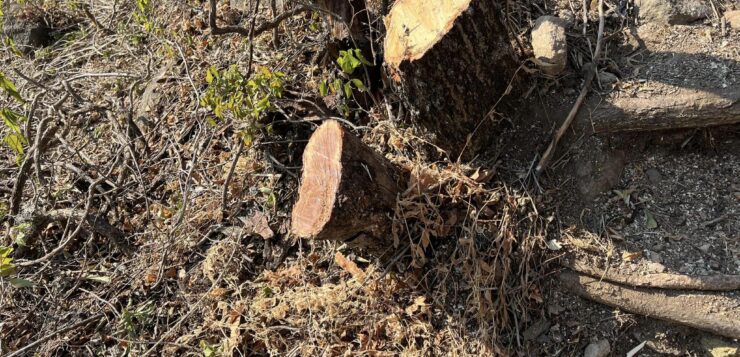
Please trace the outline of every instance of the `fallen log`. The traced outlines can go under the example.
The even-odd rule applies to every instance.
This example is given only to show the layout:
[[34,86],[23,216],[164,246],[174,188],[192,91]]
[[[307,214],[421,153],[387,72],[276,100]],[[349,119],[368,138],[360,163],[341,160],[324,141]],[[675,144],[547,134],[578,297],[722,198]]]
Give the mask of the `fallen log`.
[[688,326],[731,338],[740,338],[740,309],[736,309],[740,300],[718,295],[713,295],[674,293],[665,290],[653,291],[645,289],[634,289],[628,288],[571,272],[564,272],[559,275],[560,282],[570,291],[582,297],[630,312]]
[[646,131],[716,126],[740,123],[740,91],[735,88],[731,87],[726,89],[708,91],[683,88],[676,88],[673,94],[650,95],[643,97],[619,97],[603,100],[599,98],[592,98],[581,112],[593,125],[594,133]]
[[740,290],[740,275],[730,275],[720,274],[708,276],[691,276],[673,273],[652,273],[644,275],[624,274],[610,270],[606,270],[599,268],[580,260],[573,260],[575,261],[565,262],[563,265],[577,272],[588,275],[595,278],[634,287],[644,287],[665,289],[682,290],[723,291],[727,291]]
[[397,0],[385,20],[387,31],[384,44],[384,57],[392,84],[414,116],[414,122],[419,124],[435,137],[435,143],[450,152],[454,159],[465,148],[465,153],[470,154],[487,141],[486,135],[494,122],[487,116],[506,91],[517,66],[513,50],[497,2],[477,0],[430,1],[426,0]]
[[395,209],[397,195],[401,190],[401,174],[389,161],[363,143],[334,120],[327,120],[312,135],[303,154],[303,170],[299,190],[299,198],[293,209],[291,231],[298,237],[311,239],[341,241],[353,246],[365,248],[375,255],[382,255],[392,250],[391,225],[391,216]]

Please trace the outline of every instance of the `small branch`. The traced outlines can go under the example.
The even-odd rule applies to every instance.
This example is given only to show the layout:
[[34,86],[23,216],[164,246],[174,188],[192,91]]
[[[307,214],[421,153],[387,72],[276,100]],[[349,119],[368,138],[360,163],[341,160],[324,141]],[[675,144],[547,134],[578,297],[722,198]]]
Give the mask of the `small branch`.
[[103,180],[97,180],[91,184],[84,213],[81,215],[82,219],[81,218],[74,231],[61,243],[55,248],[40,258],[34,260],[15,263],[18,267],[25,267],[35,265],[46,261],[52,258],[66,248],[66,246],[76,238],[82,230],[82,226],[87,219],[91,209],[93,201],[95,188]]
[[242,138],[238,138],[238,142],[239,142],[237,151],[233,158],[230,169],[226,178],[223,189],[222,194],[222,212],[225,212],[227,207],[228,193],[228,189],[238,161],[243,151],[244,145]]
[[105,316],[103,313],[100,313],[76,323],[56,331],[37,340],[7,355],[6,357],[10,357],[21,356],[27,352],[43,343],[52,339],[61,334],[68,332],[86,325],[95,321],[99,320]]
[[585,81],[578,98],[572,108],[565,120],[553,138],[550,144],[537,165],[536,170],[536,174],[541,174],[550,162],[560,140],[567,130],[575,118],[582,104],[590,89],[593,80],[595,76],[596,68],[594,64],[586,64],[583,68],[587,71]]
[[[603,0],[599,0],[599,25],[596,48],[594,52],[591,64],[583,65],[586,72],[586,80],[578,97],[571,110],[540,160],[536,168],[536,173],[541,174],[547,166],[555,151],[560,140],[570,126],[590,89],[593,80],[598,69],[598,61],[601,51],[604,27],[604,23]],[[586,10],[584,6],[584,16],[586,17]],[[584,31],[586,26],[584,22]]]
[[[320,11],[320,9],[314,6],[308,5],[300,5],[275,17],[274,16],[273,20],[262,24],[253,31],[252,36],[256,37],[267,31],[277,28],[284,20],[303,12],[316,11]],[[211,11],[209,17],[209,25],[212,33],[218,35],[222,34],[237,33],[244,36],[250,36],[250,29],[245,27],[237,26],[218,27],[216,20],[216,8],[217,0],[209,0]]]

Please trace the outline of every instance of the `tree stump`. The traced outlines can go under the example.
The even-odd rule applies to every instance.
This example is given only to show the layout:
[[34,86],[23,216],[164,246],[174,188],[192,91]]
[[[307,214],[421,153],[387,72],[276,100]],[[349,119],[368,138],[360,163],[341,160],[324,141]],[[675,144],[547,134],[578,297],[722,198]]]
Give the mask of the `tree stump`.
[[395,209],[397,196],[401,189],[401,174],[391,163],[342,127],[337,121],[330,120],[323,123],[312,135],[303,154],[303,170],[299,191],[299,198],[292,211],[292,233],[299,237],[311,239],[341,241],[355,247],[365,248],[374,255],[381,256],[392,250],[391,225],[392,215]]
[[385,20],[387,31],[384,47],[384,58],[393,84],[398,90],[403,100],[416,116],[415,121],[436,137],[436,143],[456,157],[466,145],[465,153],[469,154],[480,148],[493,123],[488,114],[506,91],[517,66],[514,53],[506,28],[502,22],[502,11],[494,1],[474,0],[431,1],[425,0],[398,0],[392,7]]

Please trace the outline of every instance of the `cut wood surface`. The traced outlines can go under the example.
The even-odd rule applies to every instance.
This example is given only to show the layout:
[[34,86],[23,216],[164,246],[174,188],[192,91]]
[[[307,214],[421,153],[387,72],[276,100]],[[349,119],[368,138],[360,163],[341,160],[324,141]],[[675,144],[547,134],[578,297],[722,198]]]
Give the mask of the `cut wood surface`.
[[385,20],[387,31],[384,46],[384,55],[393,83],[406,103],[415,113],[416,121],[436,136],[437,144],[457,155],[465,145],[469,136],[476,132],[467,150],[473,151],[484,141],[492,120],[486,116],[505,92],[517,66],[507,31],[500,18],[501,13],[494,2],[479,0],[454,0],[441,2],[424,0],[399,0],[394,4]]
[[299,191],[299,198],[292,211],[292,232],[299,237],[306,238],[341,241],[367,248],[375,253],[392,248],[390,235],[391,217],[395,208],[397,195],[401,189],[399,184],[400,174],[392,164],[345,129],[336,121],[330,120],[323,123],[312,135],[303,154],[303,170]]
[[569,290],[585,298],[630,312],[688,326],[731,338],[740,338],[740,309],[737,308],[740,300],[719,295],[712,295],[683,293],[660,290],[636,289],[628,288],[571,272],[564,272],[559,275],[560,282]]
[[601,269],[581,260],[573,260],[575,261],[563,263],[563,265],[575,271],[600,279],[636,287],[646,287],[667,289],[684,290],[727,291],[740,290],[740,275],[731,275],[719,274],[707,276],[691,276],[673,273],[651,273],[643,275],[633,274],[625,274],[612,269],[608,270]]
[[740,123],[740,89],[731,87],[726,89],[712,91],[683,88],[676,88],[674,93],[667,94],[649,95],[641,97],[592,98],[581,113],[591,120],[595,133],[641,131],[703,127]]

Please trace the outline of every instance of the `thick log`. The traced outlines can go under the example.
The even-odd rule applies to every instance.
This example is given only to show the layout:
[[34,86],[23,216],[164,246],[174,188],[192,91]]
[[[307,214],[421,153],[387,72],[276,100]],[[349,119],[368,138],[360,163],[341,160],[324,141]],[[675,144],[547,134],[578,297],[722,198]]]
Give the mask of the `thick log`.
[[572,292],[585,298],[630,312],[688,326],[731,338],[740,338],[740,309],[736,309],[740,301],[736,298],[725,297],[720,295],[711,295],[680,293],[673,293],[663,290],[652,292],[648,290],[628,288],[571,272],[564,272],[559,275],[560,282]]
[[683,88],[676,88],[675,93],[663,95],[648,95],[644,97],[620,97],[604,99],[598,98],[592,98],[581,113],[591,120],[595,133],[645,131],[704,127],[735,124],[740,122],[740,91],[735,86],[726,89],[709,91]]
[[401,189],[401,175],[391,163],[342,127],[338,122],[330,120],[323,123],[312,135],[303,154],[303,170],[299,191],[299,198],[292,211],[292,233],[299,237],[312,239],[342,241],[354,246],[366,248],[375,255],[383,255],[393,248],[390,232],[392,215],[395,209],[397,195]]
[[506,91],[517,66],[506,28],[502,22],[502,11],[497,7],[498,2],[486,0],[460,0],[440,1],[418,0],[397,0],[385,20],[387,31],[384,46],[384,57],[391,80],[405,103],[416,116],[415,121],[436,137],[436,143],[454,156],[458,155],[472,135],[472,139],[465,151],[466,155],[477,150],[486,140],[486,135],[494,122],[487,116]]

